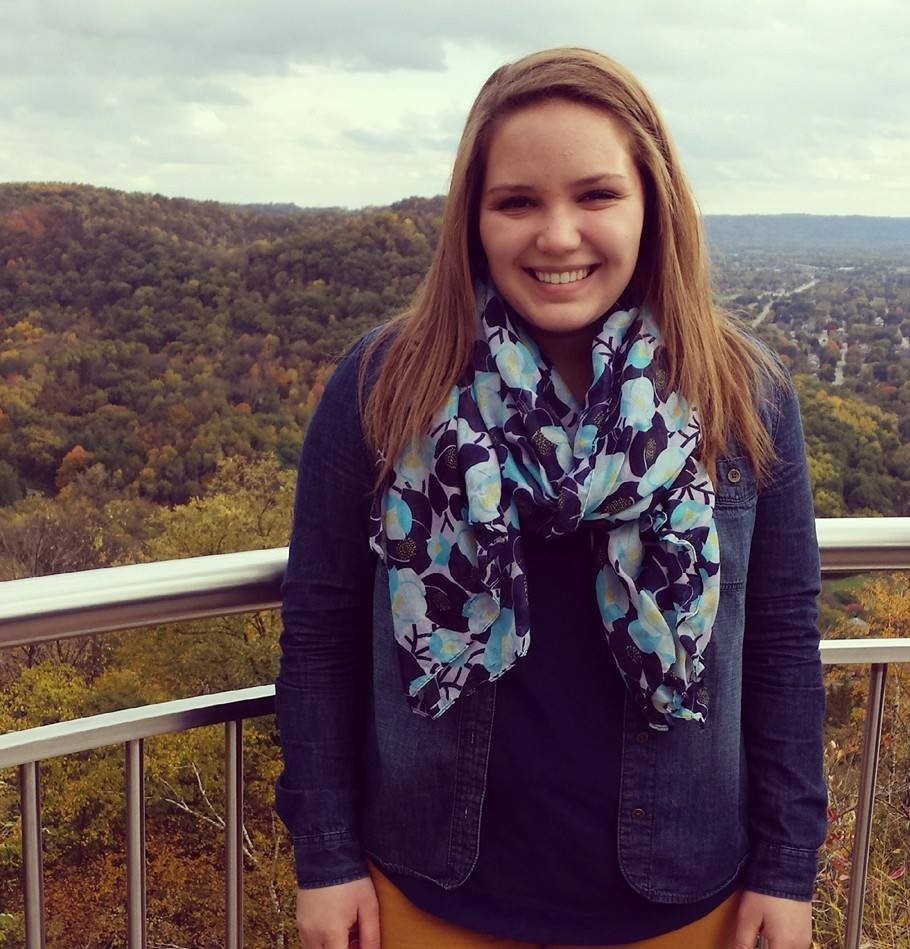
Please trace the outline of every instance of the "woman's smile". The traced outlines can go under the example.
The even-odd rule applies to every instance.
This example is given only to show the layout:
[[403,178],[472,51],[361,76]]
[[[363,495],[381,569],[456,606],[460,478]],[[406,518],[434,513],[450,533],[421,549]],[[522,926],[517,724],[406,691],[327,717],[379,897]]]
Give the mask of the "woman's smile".
[[552,286],[563,286],[577,283],[588,278],[596,269],[597,265],[590,265],[568,269],[552,270],[532,268],[527,268],[527,273],[534,278],[537,282]]

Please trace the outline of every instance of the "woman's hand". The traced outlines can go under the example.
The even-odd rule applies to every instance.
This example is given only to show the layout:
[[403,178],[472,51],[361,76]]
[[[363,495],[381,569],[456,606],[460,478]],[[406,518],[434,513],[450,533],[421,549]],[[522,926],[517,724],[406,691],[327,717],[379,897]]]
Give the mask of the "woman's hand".
[[372,880],[368,877],[345,883],[313,889],[297,889],[296,920],[302,949],[348,949],[349,945],[365,949],[380,949],[378,902]]
[[812,940],[812,903],[781,898],[744,890],[740,900],[737,916],[737,926],[732,949],[754,949],[758,935],[762,934],[770,949],[810,949]]

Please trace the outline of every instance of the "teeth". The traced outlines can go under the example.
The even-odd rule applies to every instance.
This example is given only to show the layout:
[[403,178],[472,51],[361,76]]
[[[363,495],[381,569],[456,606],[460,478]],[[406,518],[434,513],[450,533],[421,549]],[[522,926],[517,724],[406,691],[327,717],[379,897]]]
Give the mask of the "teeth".
[[591,271],[591,267],[583,269],[559,272],[550,272],[534,271],[534,275],[538,281],[550,284],[565,284],[579,281],[587,277]]

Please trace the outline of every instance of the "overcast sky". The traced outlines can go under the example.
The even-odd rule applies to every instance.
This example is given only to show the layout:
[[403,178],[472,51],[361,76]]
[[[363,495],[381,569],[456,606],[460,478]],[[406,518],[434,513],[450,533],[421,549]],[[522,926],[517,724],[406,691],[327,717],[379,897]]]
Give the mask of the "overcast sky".
[[795,212],[910,216],[910,2],[903,0],[582,0],[560,4],[528,0],[331,0],[0,0],[0,181],[73,181],[128,190],[233,202],[288,202],[355,207],[444,192],[464,117],[481,84],[495,67],[530,51],[557,45],[583,45],[603,50],[637,72],[663,109],[705,213]]

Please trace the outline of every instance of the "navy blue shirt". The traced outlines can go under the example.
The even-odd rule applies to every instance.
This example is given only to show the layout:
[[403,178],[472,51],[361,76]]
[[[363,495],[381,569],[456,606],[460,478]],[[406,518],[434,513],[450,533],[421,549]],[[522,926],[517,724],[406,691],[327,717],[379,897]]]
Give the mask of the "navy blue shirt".
[[688,904],[655,904],[633,891],[620,873],[617,857],[618,791],[622,733],[624,687],[607,646],[594,591],[594,570],[588,529],[569,536],[547,539],[528,533],[523,534],[532,622],[529,653],[498,681],[478,863],[463,886],[447,891],[428,881],[387,871],[388,876],[418,907],[448,921],[492,935],[521,940],[596,945],[639,940],[679,928],[707,914],[735,889],[735,883],[706,900]]

